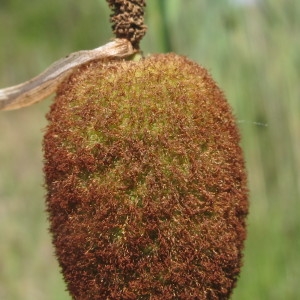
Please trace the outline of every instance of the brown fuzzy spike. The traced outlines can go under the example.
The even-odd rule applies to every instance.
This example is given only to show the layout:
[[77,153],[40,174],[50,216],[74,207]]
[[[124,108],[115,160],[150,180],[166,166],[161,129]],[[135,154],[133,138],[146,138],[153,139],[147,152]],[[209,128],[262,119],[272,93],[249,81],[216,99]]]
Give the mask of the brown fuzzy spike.
[[68,288],[74,299],[228,299],[236,282],[240,270],[243,246],[246,234],[245,219],[248,212],[246,178],[238,131],[230,108],[222,93],[205,69],[183,57],[173,54],[155,55],[138,62],[129,61],[95,62],[78,70],[61,87],[48,116],[49,124],[44,140],[46,185],[48,190],[47,205],[55,249]]
[[139,49],[139,43],[143,36],[145,35],[147,28],[144,24],[144,8],[146,5],[145,0],[107,0],[108,4],[112,8],[113,12],[111,16],[112,28],[117,38],[124,38],[130,41],[134,47],[134,48]]

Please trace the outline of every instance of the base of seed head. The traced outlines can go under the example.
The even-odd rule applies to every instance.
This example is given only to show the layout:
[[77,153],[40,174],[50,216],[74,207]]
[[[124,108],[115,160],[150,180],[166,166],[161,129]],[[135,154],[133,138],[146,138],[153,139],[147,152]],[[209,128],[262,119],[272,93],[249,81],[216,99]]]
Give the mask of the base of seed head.
[[139,61],[119,61],[95,62],[81,68],[62,84],[48,117],[49,123],[44,141],[46,186],[48,190],[47,205],[55,249],[70,294],[76,299],[228,299],[235,285],[241,266],[242,251],[245,238],[245,219],[247,212],[247,199],[246,178],[238,131],[230,108],[222,93],[205,69],[183,57],[173,54],[151,56]]

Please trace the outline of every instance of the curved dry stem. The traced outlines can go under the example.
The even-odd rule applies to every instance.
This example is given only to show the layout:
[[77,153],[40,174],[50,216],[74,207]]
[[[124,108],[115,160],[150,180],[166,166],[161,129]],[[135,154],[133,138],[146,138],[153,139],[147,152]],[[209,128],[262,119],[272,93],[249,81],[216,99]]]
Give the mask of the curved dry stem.
[[130,56],[136,52],[129,41],[125,39],[117,39],[93,50],[84,50],[72,53],[66,57],[55,62],[47,69],[39,75],[28,81],[18,85],[2,89],[0,89],[0,110],[10,110],[17,109],[28,106],[40,101],[55,92],[60,83],[68,76],[72,73],[74,69],[93,60],[98,60],[112,58],[121,58]]

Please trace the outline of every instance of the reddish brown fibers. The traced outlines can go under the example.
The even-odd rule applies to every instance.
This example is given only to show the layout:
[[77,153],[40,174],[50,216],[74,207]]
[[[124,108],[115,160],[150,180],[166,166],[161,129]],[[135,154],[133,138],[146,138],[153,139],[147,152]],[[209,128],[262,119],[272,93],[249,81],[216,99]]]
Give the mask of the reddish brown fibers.
[[54,246],[68,290],[74,299],[228,299],[236,282],[240,270],[243,245],[245,238],[245,219],[248,208],[245,169],[236,125],[231,110],[222,93],[205,69],[183,57],[173,54],[151,56],[138,62],[129,61],[95,62],[78,70],[61,87],[48,115],[49,122],[44,141],[47,206]]

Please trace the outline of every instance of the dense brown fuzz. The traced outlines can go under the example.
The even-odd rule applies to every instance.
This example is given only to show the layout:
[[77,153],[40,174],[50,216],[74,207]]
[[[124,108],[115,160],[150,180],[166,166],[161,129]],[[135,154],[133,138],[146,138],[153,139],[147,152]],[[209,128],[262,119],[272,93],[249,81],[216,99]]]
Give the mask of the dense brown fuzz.
[[205,69],[183,57],[173,54],[151,56],[139,62],[121,61],[93,63],[80,69],[62,85],[48,115],[49,124],[44,140],[46,184],[48,189],[47,206],[56,253],[69,291],[75,299],[228,299],[236,282],[240,269],[245,232],[245,219],[248,211],[245,169],[241,150],[239,146],[239,136],[231,110],[222,93]]
[[144,23],[144,14],[145,0],[107,0],[108,4],[112,8],[113,12],[111,16],[112,28],[117,38],[124,38],[128,40],[132,43],[134,47],[138,49],[139,42],[145,34],[147,29]]

